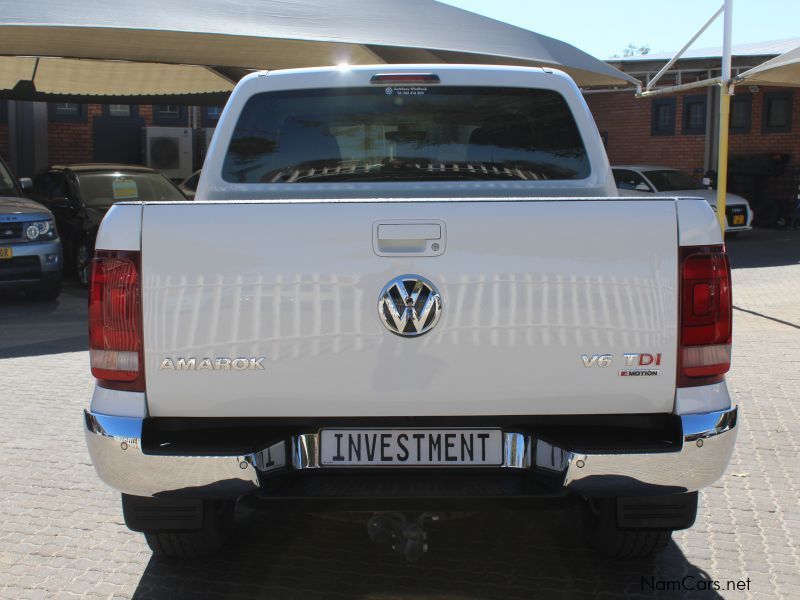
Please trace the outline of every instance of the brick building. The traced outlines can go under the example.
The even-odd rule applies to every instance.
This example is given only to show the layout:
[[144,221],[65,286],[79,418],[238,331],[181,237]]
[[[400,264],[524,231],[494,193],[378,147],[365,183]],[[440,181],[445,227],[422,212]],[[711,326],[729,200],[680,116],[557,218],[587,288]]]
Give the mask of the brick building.
[[[638,99],[628,91],[599,91],[586,93],[586,99],[603,137],[612,164],[659,164],[681,169],[700,177],[709,171],[715,171],[717,163],[717,123],[719,88],[698,88],[677,94]],[[763,221],[769,221],[777,214],[786,210],[796,197],[800,183],[800,89],[740,85],[736,87],[731,107],[729,154],[729,190],[747,197]],[[657,85],[684,84],[720,75],[721,48],[690,50],[673,67]],[[735,75],[800,45],[800,38],[734,46],[733,68]],[[644,82],[648,81],[672,58],[672,54],[631,57],[610,63]]]
[[89,162],[147,163],[145,130],[155,127],[161,128],[160,133],[171,130],[195,133],[196,142],[187,169],[189,173],[201,164],[205,148],[205,132],[214,129],[221,113],[221,107],[195,107],[179,105],[92,104],[70,103],[37,103],[0,100],[0,155],[4,156],[19,176],[30,176],[50,165]]

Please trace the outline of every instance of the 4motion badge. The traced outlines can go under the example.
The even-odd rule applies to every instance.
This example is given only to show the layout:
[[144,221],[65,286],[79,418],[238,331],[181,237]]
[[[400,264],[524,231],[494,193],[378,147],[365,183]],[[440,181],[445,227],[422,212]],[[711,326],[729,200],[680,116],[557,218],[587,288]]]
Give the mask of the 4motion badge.
[[[658,376],[661,370],[656,367],[661,367],[662,357],[661,353],[654,354],[644,353],[626,353],[621,355],[624,368],[618,371],[619,377],[645,377]],[[614,359],[612,354],[599,354],[587,355],[585,354],[581,357],[584,368],[590,368],[594,367],[603,368],[607,368],[613,365]]]

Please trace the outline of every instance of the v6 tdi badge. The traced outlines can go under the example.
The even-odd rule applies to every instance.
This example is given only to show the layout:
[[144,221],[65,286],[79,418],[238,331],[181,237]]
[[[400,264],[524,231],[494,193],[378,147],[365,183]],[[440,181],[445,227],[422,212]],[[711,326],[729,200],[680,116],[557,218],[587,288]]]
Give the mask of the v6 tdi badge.
[[[624,353],[621,356],[625,369],[619,370],[618,375],[622,377],[632,377],[655,376],[659,374],[660,370],[654,367],[660,367],[662,360],[662,353],[653,354],[649,353]],[[599,368],[606,368],[613,365],[614,358],[612,354],[596,354],[588,355],[584,354],[581,357],[584,368],[598,367]]]

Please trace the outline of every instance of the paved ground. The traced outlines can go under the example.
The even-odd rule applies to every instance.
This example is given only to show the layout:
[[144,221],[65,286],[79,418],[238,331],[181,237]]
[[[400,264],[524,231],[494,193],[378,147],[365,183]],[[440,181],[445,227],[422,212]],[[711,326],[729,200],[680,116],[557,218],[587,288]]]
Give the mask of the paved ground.
[[654,563],[620,563],[600,559],[582,547],[576,510],[527,515],[491,510],[457,524],[443,523],[431,532],[432,552],[418,565],[407,565],[387,549],[370,545],[361,525],[302,515],[290,518],[245,510],[238,513],[235,539],[221,558],[186,564],[170,564],[153,560],[141,537],[123,528],[117,495],[97,481],[83,445],[80,412],[92,392],[85,343],[85,293],[71,286],[56,305],[29,305],[11,297],[0,301],[0,598],[99,596],[155,598],[185,597],[482,599],[487,598],[632,598],[653,596],[644,580],[663,590],[669,581],[683,579],[689,584],[712,580],[749,580],[749,591],[659,592],[657,597],[800,598],[800,468],[797,463],[800,426],[800,234],[769,231],[738,238],[729,243],[735,265],[735,350],[730,385],[743,413],[739,442],[731,467],[724,479],[702,494],[699,519],[694,529],[677,534],[665,554]]

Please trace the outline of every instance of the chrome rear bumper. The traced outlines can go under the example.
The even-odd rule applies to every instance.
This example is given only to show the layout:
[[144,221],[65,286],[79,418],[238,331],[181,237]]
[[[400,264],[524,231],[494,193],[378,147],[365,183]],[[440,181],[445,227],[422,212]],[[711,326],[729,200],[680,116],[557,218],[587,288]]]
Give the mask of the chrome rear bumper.
[[[679,450],[668,452],[575,453],[521,433],[508,432],[504,433],[504,463],[501,468],[540,474],[571,491],[588,496],[665,494],[695,491],[711,484],[722,476],[732,454],[737,433],[737,406],[724,411],[681,416],[683,444]],[[269,477],[283,471],[319,469],[319,436],[315,433],[298,435],[258,452],[242,455],[184,456],[145,454],[141,448],[143,419],[95,414],[85,411],[85,433],[90,456],[98,474],[105,483],[121,492],[137,496],[176,495],[203,497],[236,497],[269,485]]]

